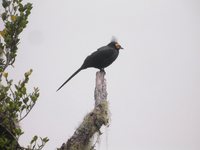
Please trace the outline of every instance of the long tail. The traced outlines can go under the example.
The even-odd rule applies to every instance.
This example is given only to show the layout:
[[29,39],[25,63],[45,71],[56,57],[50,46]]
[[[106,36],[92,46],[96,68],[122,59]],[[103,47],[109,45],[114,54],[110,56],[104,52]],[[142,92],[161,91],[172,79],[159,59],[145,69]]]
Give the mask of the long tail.
[[71,79],[78,73],[82,70],[82,67],[80,68],[69,77],[57,90],[58,91],[59,90]]

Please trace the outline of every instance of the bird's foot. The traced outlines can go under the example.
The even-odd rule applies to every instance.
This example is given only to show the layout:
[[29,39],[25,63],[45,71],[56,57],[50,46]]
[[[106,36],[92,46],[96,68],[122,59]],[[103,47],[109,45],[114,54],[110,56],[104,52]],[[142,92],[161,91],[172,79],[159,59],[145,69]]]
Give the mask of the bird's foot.
[[101,67],[100,72],[103,72],[105,74],[107,73],[105,71],[103,67],[102,69]]

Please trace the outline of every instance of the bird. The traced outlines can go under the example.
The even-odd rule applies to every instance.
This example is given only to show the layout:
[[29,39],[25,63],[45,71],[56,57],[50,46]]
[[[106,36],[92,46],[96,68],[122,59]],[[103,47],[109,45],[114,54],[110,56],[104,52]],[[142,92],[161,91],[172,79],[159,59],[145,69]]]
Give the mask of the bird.
[[71,75],[57,90],[58,91],[70,80],[77,74],[82,70],[92,67],[95,68],[100,69],[100,71],[104,71],[105,73],[104,68],[105,68],[112,64],[115,61],[119,54],[119,50],[124,48],[117,42],[116,38],[112,38],[111,42],[105,46],[101,47],[94,52],[87,56],[80,68]]

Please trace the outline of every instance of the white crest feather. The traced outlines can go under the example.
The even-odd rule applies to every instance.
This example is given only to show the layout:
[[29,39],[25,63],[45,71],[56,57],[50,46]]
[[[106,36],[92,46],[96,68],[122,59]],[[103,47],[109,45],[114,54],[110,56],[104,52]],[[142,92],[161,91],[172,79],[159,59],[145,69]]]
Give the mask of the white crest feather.
[[113,37],[112,35],[111,42],[117,42],[118,41],[116,37],[114,35]]

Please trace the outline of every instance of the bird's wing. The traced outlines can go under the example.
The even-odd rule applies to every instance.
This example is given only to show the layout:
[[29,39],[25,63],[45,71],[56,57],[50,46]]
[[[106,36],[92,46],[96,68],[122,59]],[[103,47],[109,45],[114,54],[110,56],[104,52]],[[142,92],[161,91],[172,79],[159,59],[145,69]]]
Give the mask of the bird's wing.
[[105,59],[111,57],[113,54],[114,49],[108,46],[104,46],[98,49],[96,49],[98,50],[94,52],[89,56],[94,56],[103,57]]
[[107,46],[103,47],[102,47],[98,49],[98,50],[94,52],[86,58],[82,66],[82,68],[94,67],[100,65],[98,64],[104,62],[104,61],[109,59],[113,57],[113,52],[115,51],[114,49]]

